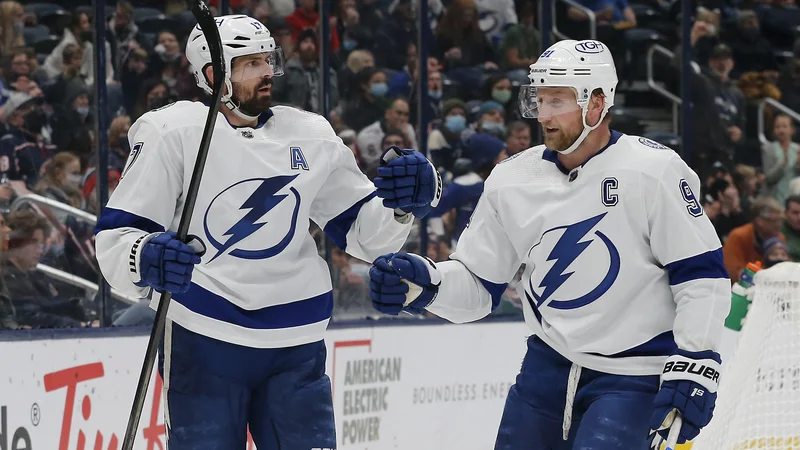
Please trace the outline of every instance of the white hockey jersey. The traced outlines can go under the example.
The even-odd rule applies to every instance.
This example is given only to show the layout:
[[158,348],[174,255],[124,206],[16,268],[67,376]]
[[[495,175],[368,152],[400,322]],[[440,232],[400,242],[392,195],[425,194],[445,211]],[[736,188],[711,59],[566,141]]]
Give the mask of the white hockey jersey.
[[[517,289],[523,301],[525,320],[542,340],[574,363],[603,372],[630,375],[660,374],[666,356],[678,347],[689,351],[718,350],[720,336],[730,303],[731,289],[717,234],[699,203],[700,180],[675,152],[649,139],[612,132],[609,145],[578,168],[568,171],[559,163],[556,152],[539,145],[499,163],[485,183],[484,193],[449,262],[438,264],[444,278],[437,298],[428,310],[456,322],[475,320],[491,312],[489,291],[496,303],[504,287],[524,264],[524,271]],[[471,291],[484,294],[465,301],[463,269],[464,265],[478,281]]]
[[[371,262],[376,256],[401,249],[412,223],[399,223],[376,195],[374,185],[358,169],[355,158],[323,117],[287,107],[275,107],[261,117],[258,128],[235,128],[219,113],[189,231],[204,241],[207,250],[194,271],[189,292],[174,295],[167,316],[183,327],[213,338],[245,346],[265,348],[294,346],[322,339],[333,309],[332,285],[328,268],[308,230],[312,220],[338,245],[352,256]],[[98,222],[96,242],[98,261],[109,283],[121,291],[145,297],[150,290],[138,287],[128,263],[133,243],[144,234],[177,229],[209,108],[202,103],[182,101],[143,115],[129,130],[132,151],[119,184]],[[154,294],[151,306],[156,307],[160,295]]]

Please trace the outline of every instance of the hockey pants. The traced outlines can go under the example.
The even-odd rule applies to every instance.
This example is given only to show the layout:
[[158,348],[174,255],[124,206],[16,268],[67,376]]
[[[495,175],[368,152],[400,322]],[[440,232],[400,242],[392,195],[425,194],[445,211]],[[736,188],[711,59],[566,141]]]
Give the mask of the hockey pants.
[[[653,409],[653,401],[659,386],[659,376],[623,376],[603,373],[584,368],[579,369],[535,336],[528,338],[528,349],[515,383],[509,391],[494,450],[645,450],[649,448],[647,437],[650,430],[648,425]],[[568,396],[573,403],[566,408]],[[565,428],[567,436],[564,440]]]
[[194,333],[168,320],[159,352],[159,370],[164,381],[164,411],[167,428],[167,450],[246,450],[248,427],[258,450],[294,450],[335,449],[336,443],[330,379],[325,374],[326,348],[323,341],[287,348],[264,349],[245,347],[220,341]]

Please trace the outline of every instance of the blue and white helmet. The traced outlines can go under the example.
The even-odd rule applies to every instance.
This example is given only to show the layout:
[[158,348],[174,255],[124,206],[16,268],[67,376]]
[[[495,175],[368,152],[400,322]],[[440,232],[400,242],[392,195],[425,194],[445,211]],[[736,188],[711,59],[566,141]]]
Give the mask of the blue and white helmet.
[[[592,130],[598,127],[613,104],[618,79],[612,54],[604,44],[595,40],[562,40],[549,47],[530,68],[529,76],[530,84],[521,87],[519,99],[521,115],[526,118],[539,118],[539,104],[536,93],[538,88],[570,88],[576,93],[577,107],[582,110],[584,131],[572,145],[560,153],[568,154],[575,150]],[[601,88],[605,98],[605,105],[598,123],[591,127],[585,122],[589,101],[594,90]]]
[[[260,21],[245,15],[228,15],[215,18],[219,30],[223,51],[223,57],[225,65],[225,79],[226,93],[222,98],[221,102],[242,118],[253,120],[253,117],[243,114],[231,99],[233,90],[231,82],[232,62],[235,57],[264,53],[275,77],[283,74],[283,54],[281,48],[277,46],[268,29]],[[186,48],[186,56],[189,61],[198,86],[211,96],[212,89],[207,80],[204,70],[211,61],[210,49],[201,28],[197,24],[190,34]]]

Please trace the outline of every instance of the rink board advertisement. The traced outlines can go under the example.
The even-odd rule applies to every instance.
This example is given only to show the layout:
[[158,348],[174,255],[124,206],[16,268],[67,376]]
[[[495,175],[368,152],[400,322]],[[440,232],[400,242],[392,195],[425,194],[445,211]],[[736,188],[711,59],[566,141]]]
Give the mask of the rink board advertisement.
[[[529,333],[522,321],[463,325],[381,326],[331,329],[326,340],[328,351],[328,373],[333,382],[338,450],[421,449],[491,449],[508,389],[513,382],[526,348],[525,339]],[[0,342],[0,393],[0,450],[118,450],[121,446],[148,336],[116,336],[111,333],[76,334],[74,338]],[[148,390],[135,449],[140,450],[165,450],[161,381],[156,373]],[[256,448],[250,442],[248,450]]]

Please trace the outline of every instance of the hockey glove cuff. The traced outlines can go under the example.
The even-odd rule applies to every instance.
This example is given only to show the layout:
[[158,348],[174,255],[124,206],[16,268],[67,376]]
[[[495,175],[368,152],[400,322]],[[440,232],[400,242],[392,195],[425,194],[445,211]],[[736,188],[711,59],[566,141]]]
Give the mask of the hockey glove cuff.
[[717,396],[721,366],[720,355],[712,351],[691,352],[680,349],[667,359],[661,377],[661,386],[654,400],[654,410],[649,427],[666,439],[677,411],[683,419],[678,444],[694,439],[711,420]]
[[381,158],[381,166],[377,168],[378,176],[374,181],[377,190],[376,195],[383,199],[383,203],[386,207],[412,213],[417,217],[422,218],[434,207],[439,203],[443,189],[441,177],[432,164],[419,152],[407,149],[403,150],[393,146],[385,151]]
[[202,242],[195,237],[190,236],[190,242],[193,246],[195,242],[202,247],[199,251],[175,238],[176,232],[164,232],[145,235],[136,240],[131,248],[129,259],[129,268],[133,282],[140,287],[149,286],[160,292],[183,293],[189,289],[192,274],[195,264],[199,264],[203,253]]
[[403,311],[413,314],[421,314],[434,300],[441,282],[441,276],[434,262],[427,258],[415,254],[395,253],[381,256],[375,260],[370,272],[370,296],[375,309],[385,314],[396,315]]

